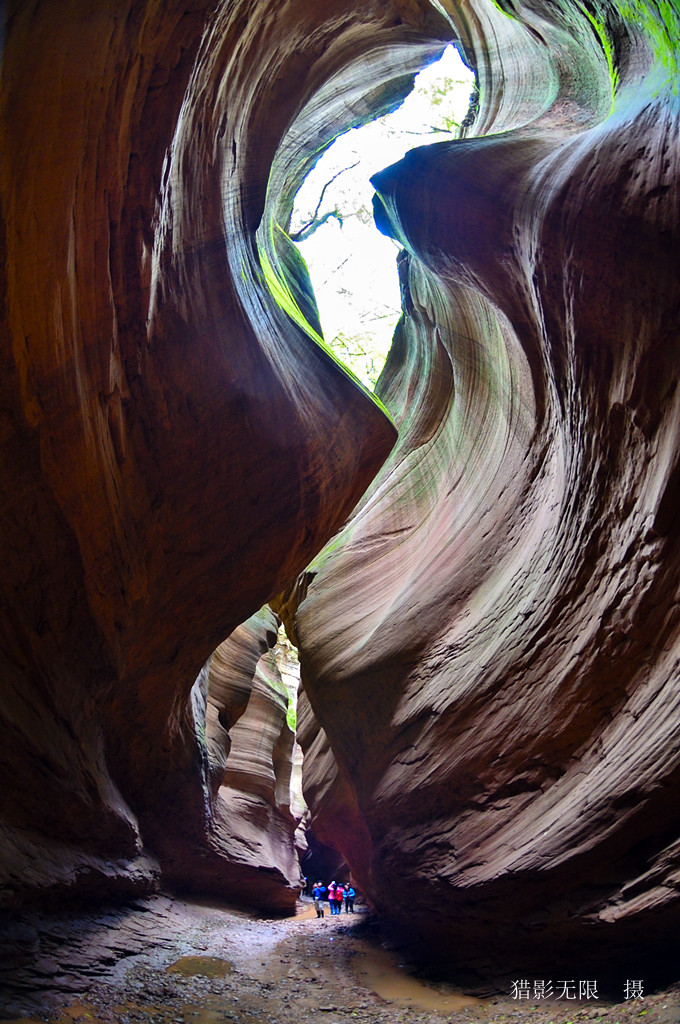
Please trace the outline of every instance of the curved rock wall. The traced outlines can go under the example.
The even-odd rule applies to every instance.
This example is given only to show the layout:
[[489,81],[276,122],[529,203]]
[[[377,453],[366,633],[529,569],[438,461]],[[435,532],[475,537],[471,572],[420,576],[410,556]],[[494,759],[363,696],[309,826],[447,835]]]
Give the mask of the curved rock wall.
[[128,891],[155,884],[158,868],[148,850],[173,874],[176,857],[189,854],[178,821],[196,849],[183,868],[199,883],[205,835],[228,875],[229,852],[217,832],[196,715],[203,705],[192,688],[202,665],[224,637],[297,574],[346,517],[394,442],[394,429],[381,411],[278,306],[260,265],[255,240],[273,151],[300,103],[300,69],[320,59],[332,33],[322,13],[297,2],[279,11],[253,2],[83,3],[15,5],[4,38],[0,107],[4,145],[0,159],[3,322],[0,386],[3,567],[1,587],[0,806],[3,834],[0,888],[5,905],[46,894]]
[[[335,132],[395,103],[419,62],[457,34],[478,69],[482,107],[470,138],[417,152],[377,177],[379,223],[401,241],[404,315],[379,391],[400,430],[395,452],[343,531],[306,573],[296,625],[308,694],[319,724],[308,724],[308,789],[320,841],[334,842],[375,904],[426,951],[480,972],[573,964],[572,952],[642,971],[669,948],[678,925],[677,544],[678,125],[677,12],[662,2],[341,0],[330,9],[311,0],[89,4],[40,2],[14,6],[5,30],[0,99],[4,146],[0,158],[2,331],[0,388],[3,572],[0,582],[2,901],[6,905],[46,895],[129,892],[153,884],[161,870],[174,883],[234,891],[232,839],[218,812],[227,703],[206,704],[208,658],[225,637],[293,579],[344,521],[395,442],[390,421],[315,342],[316,319],[308,282],[282,232],[296,182]],[[290,905],[286,868],[266,896],[271,906]],[[240,711],[241,662],[230,683]]]
[[[221,892],[244,904],[265,908],[293,908],[301,883],[296,831],[303,813],[292,778],[296,752],[295,734],[289,722],[290,693],[279,670],[275,651],[278,621],[269,607],[246,620],[214,653],[194,689],[202,713],[196,715],[199,745],[206,751],[206,786],[211,798],[210,828],[197,835],[187,834],[183,823],[177,823],[172,839],[172,848],[163,862],[165,880],[184,891]],[[195,860],[201,858],[201,872],[195,871]]]
[[668,5],[640,4],[506,4],[451,7],[452,18],[479,63],[482,106],[471,137],[418,150],[376,176],[378,223],[404,245],[400,271],[406,312],[377,390],[399,426],[399,443],[346,528],[310,566],[296,621],[305,688],[322,730],[306,750],[307,792],[317,836],[339,848],[382,915],[426,957],[483,975],[593,970],[613,982],[674,972],[673,952],[680,919],[679,714],[678,519],[678,140],[677,13]]

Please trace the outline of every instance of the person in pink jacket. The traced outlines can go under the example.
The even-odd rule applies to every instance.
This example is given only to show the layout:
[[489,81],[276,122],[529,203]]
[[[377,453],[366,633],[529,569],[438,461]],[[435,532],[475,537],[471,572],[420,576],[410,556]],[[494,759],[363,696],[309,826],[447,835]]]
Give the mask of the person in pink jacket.
[[335,889],[335,914],[341,914],[344,895],[344,887],[340,882]]

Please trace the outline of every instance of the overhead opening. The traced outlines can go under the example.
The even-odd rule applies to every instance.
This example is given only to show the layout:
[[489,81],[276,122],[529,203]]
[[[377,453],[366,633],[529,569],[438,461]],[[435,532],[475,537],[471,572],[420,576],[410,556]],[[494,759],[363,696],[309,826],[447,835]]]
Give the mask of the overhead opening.
[[338,137],[309,172],[296,196],[289,232],[308,266],[316,297],[324,338],[337,357],[372,391],[388,353],[401,308],[396,261],[399,245],[376,230],[373,220],[371,175],[402,158],[409,149],[458,137],[462,125],[471,122],[476,104],[476,79],[453,46],[448,46],[441,58],[417,74],[413,90],[397,110]]

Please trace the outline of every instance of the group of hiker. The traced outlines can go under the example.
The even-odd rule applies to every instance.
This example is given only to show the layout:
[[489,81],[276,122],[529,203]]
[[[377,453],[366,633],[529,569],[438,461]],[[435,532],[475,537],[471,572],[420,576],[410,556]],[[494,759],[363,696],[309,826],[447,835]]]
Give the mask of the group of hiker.
[[345,913],[354,913],[354,901],[356,893],[351,884],[337,883],[333,881],[326,887],[320,880],[312,887],[312,894],[317,917],[325,917],[324,902],[328,900],[331,915],[341,914],[344,901]]

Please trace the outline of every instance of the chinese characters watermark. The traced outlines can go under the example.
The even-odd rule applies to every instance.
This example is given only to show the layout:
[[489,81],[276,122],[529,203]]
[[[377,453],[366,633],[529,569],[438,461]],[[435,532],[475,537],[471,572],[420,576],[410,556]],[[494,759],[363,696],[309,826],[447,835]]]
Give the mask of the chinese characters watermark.
[[531,999],[538,1000],[552,997],[573,1000],[591,1000],[598,999],[596,980],[587,980],[563,979],[555,981],[543,979],[535,979],[531,981],[527,979],[512,981],[512,999]]
[[[561,979],[556,981],[543,979],[520,979],[511,981],[511,995],[514,1000],[532,1000],[536,1001],[553,997],[559,999],[592,1001],[599,999],[596,980],[586,979]],[[642,980],[636,980],[626,979],[623,988],[624,1000],[643,998],[644,985]]]

